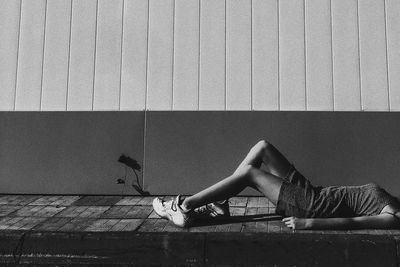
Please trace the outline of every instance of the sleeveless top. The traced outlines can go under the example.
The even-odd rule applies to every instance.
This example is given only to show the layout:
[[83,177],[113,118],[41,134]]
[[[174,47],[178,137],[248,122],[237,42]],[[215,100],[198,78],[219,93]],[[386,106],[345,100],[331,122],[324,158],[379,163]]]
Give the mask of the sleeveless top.
[[313,213],[310,217],[350,217],[375,215],[379,214],[386,205],[391,204],[397,207],[398,203],[397,199],[391,195],[385,190],[375,183],[370,183],[359,186],[341,186],[315,187],[315,189],[318,193],[313,204]]

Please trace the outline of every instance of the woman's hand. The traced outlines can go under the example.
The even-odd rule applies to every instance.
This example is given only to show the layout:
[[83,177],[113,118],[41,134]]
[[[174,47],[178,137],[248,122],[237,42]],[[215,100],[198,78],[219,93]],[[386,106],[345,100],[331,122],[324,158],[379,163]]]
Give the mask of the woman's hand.
[[286,226],[294,230],[299,229],[307,229],[308,227],[307,223],[307,219],[306,218],[288,217],[283,219],[282,218],[282,222],[284,222]]

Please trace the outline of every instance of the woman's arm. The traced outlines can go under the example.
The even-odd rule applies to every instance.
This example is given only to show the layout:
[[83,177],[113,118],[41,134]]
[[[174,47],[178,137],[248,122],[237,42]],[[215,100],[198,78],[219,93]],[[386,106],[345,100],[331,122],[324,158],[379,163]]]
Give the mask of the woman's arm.
[[282,220],[289,228],[296,229],[358,229],[383,229],[399,227],[399,224],[394,215],[384,213],[379,215],[369,216],[365,216],[346,218],[303,218],[289,217]]

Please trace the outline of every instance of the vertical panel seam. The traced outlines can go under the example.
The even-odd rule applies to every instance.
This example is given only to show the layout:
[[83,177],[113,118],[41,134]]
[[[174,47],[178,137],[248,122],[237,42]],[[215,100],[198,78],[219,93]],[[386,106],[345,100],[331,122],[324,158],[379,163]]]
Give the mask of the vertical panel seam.
[[280,44],[280,13],[279,15],[280,9],[280,2],[281,1],[277,0],[277,40],[277,70],[278,78],[277,76],[278,94],[278,110],[280,110],[280,104],[281,100],[280,89],[281,91],[280,84]]
[[358,58],[359,78],[360,96],[360,110],[363,111],[362,91],[361,68],[361,59],[360,42],[360,24],[359,7],[359,1],[357,0],[357,22],[358,40]]
[[385,44],[386,68],[387,66],[386,73],[387,84],[388,96],[388,110],[391,111],[390,91],[389,74],[389,70],[388,53],[388,49],[389,51],[388,44],[388,40],[387,21],[387,13],[386,0],[383,0],[384,6],[384,16],[385,34]]
[[332,8],[332,0],[328,0],[330,1],[330,7],[329,5],[330,11],[329,9],[330,17],[330,31],[331,51],[331,74],[332,98],[332,110],[335,111],[335,96],[334,77],[334,67],[333,44],[333,27]]
[[225,54],[225,64],[224,83],[225,98],[224,99],[224,109],[227,110],[227,2],[228,1],[224,0],[224,25],[225,29],[224,30]]
[[200,74],[201,76],[200,69],[200,64],[201,56],[200,58],[201,48],[201,26],[201,0],[198,0],[199,13],[198,32],[199,30],[198,37],[198,76],[197,85],[198,89],[197,96],[197,110],[200,110]]
[[303,13],[304,25],[303,23],[304,29],[303,27],[304,35],[304,57],[304,80],[305,98],[305,109],[307,112],[308,108],[308,103],[307,99],[308,95],[307,84],[307,56],[306,37],[306,0],[303,0]]
[[20,41],[21,27],[22,8],[22,4],[23,0],[20,0],[19,17],[18,31],[17,44],[16,63],[15,76],[15,80],[14,89],[15,87],[14,94],[14,105],[13,109],[15,112],[16,108],[16,104],[17,90],[18,76],[19,58]]
[[119,110],[121,110],[121,105],[122,87],[122,73],[123,63],[122,65],[123,59],[123,47],[124,29],[124,20],[125,4],[125,0],[122,0],[122,6],[121,25],[121,37],[120,42],[121,40],[120,51],[120,66],[119,89],[119,102],[118,107],[119,105]]
[[96,65],[97,47],[97,38],[98,24],[98,20],[99,0],[96,0],[96,14],[95,27],[95,31],[94,56],[93,78],[92,95],[92,112],[94,109],[94,101],[95,91],[95,87]]
[[67,76],[66,93],[65,106],[65,110],[68,110],[68,103],[69,87],[70,71],[70,67],[71,49],[71,44],[72,28],[73,10],[73,1],[75,0],[69,0],[71,1],[70,10],[70,19],[69,38],[68,54],[67,67]]
[[250,110],[253,110],[253,0],[250,0]]
[[143,140],[143,166],[142,181],[143,191],[145,188],[145,181],[146,161],[146,146],[147,126],[147,101],[148,81],[148,70],[149,46],[149,30],[150,10],[150,0],[147,0],[147,21],[146,42],[147,42],[146,47],[147,51],[146,52],[146,72],[145,74],[146,78],[145,97],[144,102],[144,119]]
[[42,106],[43,88],[44,70],[45,51],[46,38],[47,14],[48,2],[49,1],[45,0],[45,9],[44,20],[43,39],[42,59],[41,65],[42,63],[41,70],[42,68],[41,75],[41,80],[40,91],[40,95],[39,110],[42,110]]
[[146,71],[145,75],[146,81],[145,93],[144,106],[144,110],[147,110],[147,106],[148,90],[148,79],[149,57],[149,29],[150,11],[150,0],[148,0],[148,5],[147,12],[148,10],[147,18],[147,22],[146,41]]
[[143,136],[143,163],[142,182],[142,187],[145,192],[145,181],[146,159],[146,144],[147,126],[147,112],[148,112],[145,108],[144,113],[144,119]]
[[173,20],[172,27],[172,70],[171,77],[172,75],[171,88],[172,93],[171,100],[171,110],[174,110],[174,77],[175,51],[175,8],[176,2],[177,1],[173,0],[173,12],[172,16]]

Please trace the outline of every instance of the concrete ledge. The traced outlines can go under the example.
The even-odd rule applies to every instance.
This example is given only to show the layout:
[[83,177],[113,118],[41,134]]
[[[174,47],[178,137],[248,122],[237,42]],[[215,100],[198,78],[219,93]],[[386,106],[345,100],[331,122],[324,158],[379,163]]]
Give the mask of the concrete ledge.
[[83,232],[39,232],[3,231],[0,235],[0,264],[70,264],[75,265],[84,264],[129,265],[220,266],[224,265],[247,266],[257,265],[271,266],[394,266],[399,264],[398,254],[399,242],[398,237],[384,235],[346,234],[308,234],[238,233],[196,233],[180,232],[170,233],[160,232],[150,233],[128,232],[97,232],[93,233]]

